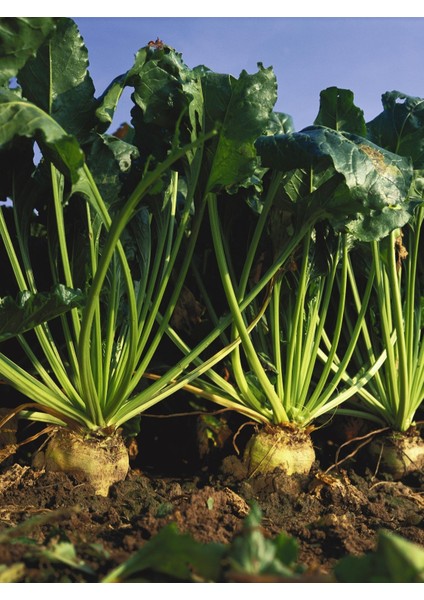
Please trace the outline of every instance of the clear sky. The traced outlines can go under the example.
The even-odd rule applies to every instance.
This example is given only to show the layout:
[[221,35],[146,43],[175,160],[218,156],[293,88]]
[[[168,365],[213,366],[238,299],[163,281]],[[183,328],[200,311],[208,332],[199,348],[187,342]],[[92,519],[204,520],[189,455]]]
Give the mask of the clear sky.
[[[80,29],[89,52],[91,75],[99,95],[112,79],[130,68],[136,51],[150,41],[159,38],[182,54],[184,62],[190,67],[203,64],[215,71],[229,73],[237,77],[243,69],[251,73],[256,71],[258,61],[275,69],[279,88],[276,109],[291,115],[297,130],[312,124],[318,110],[320,91],[330,86],[349,88],[354,92],[356,104],[364,110],[366,121],[373,118],[382,110],[381,97],[383,92],[395,90],[414,96],[424,97],[424,17],[377,18],[365,17],[255,17],[251,18],[201,17],[73,17]],[[117,115],[117,121],[129,120],[129,91]]]

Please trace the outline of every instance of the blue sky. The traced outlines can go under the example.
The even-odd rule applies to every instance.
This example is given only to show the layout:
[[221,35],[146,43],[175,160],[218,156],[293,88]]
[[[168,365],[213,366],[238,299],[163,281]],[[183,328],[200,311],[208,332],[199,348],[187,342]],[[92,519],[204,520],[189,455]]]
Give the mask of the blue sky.
[[[318,111],[320,91],[330,86],[349,88],[354,92],[356,105],[364,110],[366,120],[370,120],[382,110],[381,95],[387,91],[397,90],[409,95],[424,97],[424,17],[377,18],[365,17],[322,18],[310,17],[256,17],[252,18],[200,17],[73,17],[79,27],[89,51],[91,75],[99,95],[112,79],[130,68],[137,49],[158,37],[181,53],[186,64],[191,67],[203,64],[215,71],[229,73],[237,77],[241,71],[255,72],[258,61],[275,69],[279,88],[276,109],[291,115],[298,130],[312,123]],[[117,122],[128,120],[129,92],[117,114]]]

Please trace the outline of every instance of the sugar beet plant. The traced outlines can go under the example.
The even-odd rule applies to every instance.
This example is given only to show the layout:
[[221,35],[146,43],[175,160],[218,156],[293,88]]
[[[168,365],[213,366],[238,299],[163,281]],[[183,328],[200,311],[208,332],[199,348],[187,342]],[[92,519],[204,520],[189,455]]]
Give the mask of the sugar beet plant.
[[[384,434],[371,443],[370,448],[376,464],[381,463],[381,467],[397,478],[422,467],[424,463],[424,446],[415,424],[415,416],[424,398],[423,287],[422,241],[423,205],[423,165],[422,150],[424,105],[422,99],[406,96],[397,92],[383,94],[383,112],[367,125],[367,137],[389,150],[411,158],[413,163],[413,180],[410,191],[411,217],[403,227],[392,230],[388,236],[357,247],[349,264],[349,275],[354,293],[354,305],[360,310],[362,300],[361,295],[364,280],[373,280],[373,291],[354,356],[357,365],[374,364],[381,353],[385,353],[386,359],[377,373],[358,393],[359,402],[343,408],[341,412],[371,420],[383,429]],[[345,333],[351,334],[351,322]]]
[[[63,290],[60,309],[69,313],[51,327],[46,324],[47,317],[42,313],[29,337],[15,329],[10,331],[10,311],[3,311],[5,336],[16,335],[26,362],[15,362],[2,353],[0,371],[3,378],[31,400],[22,407],[24,416],[52,424],[59,428],[46,449],[46,468],[78,469],[83,464],[99,493],[106,493],[110,482],[125,476],[128,468],[128,455],[122,439],[115,431],[127,420],[121,407],[140,393],[136,388],[142,373],[160,339],[160,333],[152,331],[155,324],[155,310],[162,301],[185,230],[189,211],[189,199],[177,219],[177,174],[169,168],[179,158],[195,159],[193,153],[177,150],[161,163],[135,165],[139,155],[138,147],[102,133],[110,121],[118,95],[116,83],[99,102],[94,99],[94,88],[87,72],[87,54],[74,22],[64,19],[52,23],[50,36],[17,72],[19,87],[16,91],[4,87],[1,93],[1,138],[3,173],[7,172],[2,191],[13,207],[4,209],[0,221],[1,236],[20,295],[17,315],[31,311],[32,304],[40,302],[40,275],[54,286],[53,291]],[[16,47],[25,47],[27,39],[43,20],[6,19],[2,22],[4,39],[9,34]],[[137,78],[155,52],[146,48],[137,57],[139,62],[127,76]],[[35,169],[32,160],[33,142],[38,144],[43,159]],[[139,402],[140,412],[154,401],[152,396]],[[101,445],[98,459],[90,459],[91,452]],[[132,183],[129,179],[140,168],[139,182]],[[168,316],[176,299],[171,298]]]
[[[230,340],[241,339],[228,361],[229,381],[211,379],[211,370],[193,384],[221,405],[245,414],[263,426],[248,445],[245,458],[250,472],[280,467],[289,472],[308,472],[315,457],[309,433],[318,418],[333,412],[362,388],[376,373],[387,358],[383,347],[373,360],[362,363],[346,385],[347,374],[351,372],[353,354],[362,331],[373,284],[372,276],[362,291],[360,308],[354,321],[348,314],[347,299],[352,297],[349,251],[354,243],[360,241],[373,244],[410,219],[413,208],[409,195],[412,178],[411,160],[380,147],[366,139],[366,129],[362,114],[354,105],[351,92],[332,88],[322,93],[320,111],[314,126],[297,133],[290,131],[258,137],[256,147],[262,163],[263,190],[256,202],[259,214],[248,243],[241,253],[246,257],[241,266],[235,263],[236,252],[232,240],[238,232],[225,221],[224,204],[233,201],[227,196],[210,194],[208,206],[212,244],[233,324]],[[262,318],[252,332],[248,325],[258,314]],[[350,335],[347,344],[343,333],[348,327]]]
[[[199,344],[148,386],[143,378],[169,326],[191,260],[210,191],[233,187],[249,178],[256,161],[254,141],[266,129],[276,97],[276,84],[272,70],[261,67],[254,76],[243,72],[239,78],[212,73],[207,68],[188,69],[175,51],[158,41],[140,49],[130,70],[113,81],[103,95],[96,99],[87,67],[87,52],[75,24],[69,19],[1,19],[0,159],[2,163],[1,195],[6,202],[0,217],[0,233],[15,287],[7,288],[0,313],[3,343],[0,356],[1,378],[29,399],[19,407],[21,416],[50,424],[55,431],[45,451],[45,468],[84,471],[100,494],[106,493],[111,483],[125,476],[129,460],[120,432],[124,425],[201,374],[234,347],[234,343],[217,356],[193,365],[193,361],[232,323],[229,314]],[[124,87],[133,87],[132,123],[113,135],[106,134]],[[15,336],[19,346],[17,358],[10,354],[7,339]],[[33,157],[35,143],[42,159],[35,165]],[[90,451],[99,446],[102,458],[91,457]]]

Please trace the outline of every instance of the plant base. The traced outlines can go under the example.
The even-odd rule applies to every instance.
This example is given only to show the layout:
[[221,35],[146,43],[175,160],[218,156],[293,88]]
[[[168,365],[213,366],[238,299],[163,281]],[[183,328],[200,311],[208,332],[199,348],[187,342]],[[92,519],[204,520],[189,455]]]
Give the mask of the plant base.
[[277,467],[288,475],[297,474],[308,475],[315,460],[315,453],[310,436],[307,431],[290,426],[267,427],[252,436],[246,447],[244,455],[244,461],[247,467],[249,476],[259,473],[264,474],[273,472]]
[[111,485],[116,482],[124,480],[129,470],[129,457],[127,449],[121,436],[117,434],[108,437],[82,436],[65,429],[59,429],[49,442],[45,451],[45,465],[46,471],[61,471],[82,476],[93,486],[97,495],[107,496]]
[[373,461],[378,466],[378,470],[385,474],[389,475],[395,480],[401,479],[407,475],[424,469],[424,440],[417,434],[411,434],[393,433],[388,436],[377,438],[370,444],[369,451]]

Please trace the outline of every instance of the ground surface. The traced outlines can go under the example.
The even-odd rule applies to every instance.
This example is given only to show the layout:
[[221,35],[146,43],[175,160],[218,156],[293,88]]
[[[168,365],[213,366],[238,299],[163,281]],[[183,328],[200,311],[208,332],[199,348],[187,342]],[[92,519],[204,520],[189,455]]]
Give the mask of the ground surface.
[[[263,514],[262,531],[269,539],[283,531],[296,538],[299,545],[299,561],[314,578],[326,577],[339,559],[349,554],[360,555],[374,550],[378,529],[388,529],[424,547],[424,476],[417,475],[395,482],[375,471],[362,451],[336,468],[334,462],[336,445],[327,434],[313,437],[318,459],[309,477],[295,478],[277,474],[266,477],[246,477],[228,443],[220,453],[209,454],[203,449],[203,457],[195,459],[193,447],[179,424],[180,435],[166,436],[170,459],[159,458],[158,446],[165,444],[155,432],[145,436],[151,450],[133,458],[131,471],[126,480],[112,487],[108,497],[95,496],[88,483],[60,473],[46,473],[31,467],[27,454],[12,455],[0,465],[0,582],[3,570],[9,580],[20,582],[97,582],[155,536],[167,523],[176,522],[181,532],[188,532],[196,541],[229,544],[240,532],[252,499],[259,505]],[[352,443],[339,457],[347,456],[356,445]],[[53,551],[61,545],[64,555]],[[163,581],[155,575],[152,580]]]

